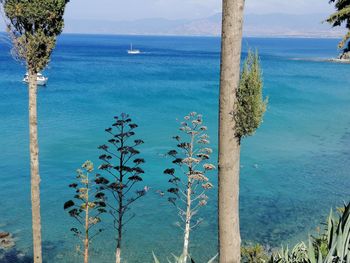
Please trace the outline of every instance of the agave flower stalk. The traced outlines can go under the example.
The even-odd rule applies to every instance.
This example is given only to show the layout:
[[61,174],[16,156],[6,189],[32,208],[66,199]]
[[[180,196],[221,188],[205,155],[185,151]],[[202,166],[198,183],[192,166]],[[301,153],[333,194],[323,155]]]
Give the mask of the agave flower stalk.
[[[77,170],[77,176],[76,176],[78,183],[73,183],[68,186],[76,190],[74,198],[75,202],[72,200],[67,201],[64,205],[65,210],[69,209],[69,215],[77,220],[80,226],[79,228],[71,228],[71,231],[83,242],[84,248],[84,263],[88,263],[89,259],[89,246],[92,239],[102,232],[102,229],[94,230],[93,228],[101,222],[101,217],[99,216],[107,211],[105,210],[106,204],[104,198],[105,194],[99,190],[95,182],[96,179],[92,179],[88,176],[94,171],[94,167],[92,162],[86,161],[81,168]],[[94,177],[99,178],[98,173]]]
[[98,167],[105,175],[104,177],[99,177],[96,181],[101,187],[109,192],[111,198],[107,200],[107,205],[109,209],[109,214],[112,216],[114,223],[113,225],[116,231],[116,263],[121,263],[121,251],[124,227],[135,215],[134,213],[126,218],[127,213],[134,202],[144,196],[148,190],[147,186],[133,192],[135,184],[143,181],[142,176],[145,173],[141,166],[146,160],[138,157],[140,153],[136,148],[145,142],[139,139],[131,140],[135,134],[135,130],[138,126],[131,120],[127,114],[121,114],[121,116],[116,116],[113,125],[105,130],[111,137],[106,144],[99,146],[103,153],[99,158],[104,163]]
[[199,211],[199,209],[207,204],[208,196],[204,193],[213,187],[208,178],[207,173],[215,169],[214,165],[207,162],[213,150],[207,146],[209,143],[209,137],[206,133],[207,127],[203,125],[202,115],[193,112],[184,117],[184,121],[181,123],[180,130],[184,136],[184,140],[179,136],[174,137],[177,143],[177,150],[170,150],[167,155],[173,159],[172,164],[181,171],[182,176],[178,176],[174,167],[164,170],[164,174],[168,175],[172,178],[168,181],[172,186],[167,190],[172,196],[168,198],[169,202],[173,204],[178,209],[178,214],[182,222],[177,224],[184,230],[183,250],[182,253],[183,262],[187,262],[189,255],[190,232],[200,224],[203,219],[199,218],[194,222],[194,217]]

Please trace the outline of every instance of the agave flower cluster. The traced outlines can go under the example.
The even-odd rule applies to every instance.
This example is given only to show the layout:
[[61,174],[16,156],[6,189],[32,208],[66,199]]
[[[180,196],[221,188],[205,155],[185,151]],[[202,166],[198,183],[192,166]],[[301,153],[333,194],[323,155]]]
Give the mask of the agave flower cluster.
[[69,215],[74,218],[79,223],[79,227],[74,227],[70,229],[84,244],[84,262],[88,262],[88,255],[89,245],[92,239],[102,232],[102,228],[94,229],[101,221],[101,214],[107,212],[106,210],[105,195],[96,184],[96,180],[99,180],[99,175],[95,174],[91,179],[90,176],[94,171],[94,167],[92,161],[86,161],[81,168],[77,170],[77,175],[76,177],[77,181],[69,185],[69,187],[74,189],[75,191],[74,199],[67,201],[64,205],[64,209],[68,211]]
[[138,182],[143,181],[142,176],[145,172],[140,166],[146,162],[143,158],[139,158],[140,151],[136,148],[145,142],[139,139],[132,139],[135,134],[135,129],[138,127],[126,113],[119,116],[114,117],[115,121],[112,126],[104,130],[109,134],[110,138],[107,143],[98,147],[103,153],[98,157],[103,163],[98,167],[102,174],[96,181],[100,188],[108,192],[110,198],[107,199],[107,205],[109,209],[109,213],[112,217],[114,222],[114,227],[116,230],[117,249],[116,247],[116,262],[120,262],[122,237],[125,226],[134,216],[134,214],[127,216],[127,213],[134,202],[145,195],[147,191],[147,186],[140,189],[134,189]]
[[215,169],[215,166],[209,162],[210,156],[213,151],[208,146],[210,142],[209,137],[206,132],[207,128],[203,123],[202,115],[193,112],[183,118],[185,121],[181,122],[180,129],[182,135],[173,137],[177,143],[177,149],[169,151],[167,155],[172,158],[172,167],[165,170],[164,174],[170,176],[169,182],[172,186],[167,190],[172,196],[168,198],[169,202],[176,206],[180,218],[182,222],[177,224],[184,229],[184,245],[183,254],[186,263],[188,252],[189,234],[191,230],[200,224],[202,220],[200,217],[196,222],[192,222],[199,209],[207,204],[208,198],[206,191],[211,189],[213,186],[210,182],[208,175],[209,172]]

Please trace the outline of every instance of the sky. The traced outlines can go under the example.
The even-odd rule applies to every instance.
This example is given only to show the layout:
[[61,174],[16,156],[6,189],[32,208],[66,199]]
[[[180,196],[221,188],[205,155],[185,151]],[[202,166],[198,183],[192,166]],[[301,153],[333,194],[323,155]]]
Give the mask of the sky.
[[[74,0],[69,3],[66,12],[66,19],[83,20],[109,20],[113,21],[122,20],[134,20],[148,18],[185,19],[191,19],[204,18],[212,15],[221,12],[221,0],[130,0],[126,1],[122,0]],[[327,14],[333,10],[332,6],[328,4],[328,0],[246,0],[246,14],[261,14],[278,13],[297,14],[320,13]]]
[[[162,26],[158,19],[179,20],[175,23],[189,24],[197,32],[185,32],[181,31],[181,34],[208,34],[210,35],[218,33],[212,32],[201,33],[201,30],[209,24],[203,23],[202,27],[191,25],[191,21],[210,21],[205,19],[221,12],[221,4],[222,0],[116,0],[71,0],[68,4],[66,9],[65,16],[66,27],[64,32],[73,33],[94,33],[117,34],[126,34],[127,31],[132,34],[140,34],[140,32],[148,34],[164,34],[165,30],[167,34],[179,34],[179,28],[161,29],[156,29]],[[309,28],[306,24],[304,32],[311,32],[315,31],[314,26],[319,24],[329,14],[334,10],[334,6],[329,4],[329,0],[245,0],[245,14],[256,14],[261,15],[272,14],[269,18],[279,21],[281,16],[277,14],[306,15],[309,20]],[[282,22],[293,25],[288,28],[279,28],[279,31],[287,31],[293,29],[295,24],[299,17],[289,17]],[[149,21],[140,21],[132,27],[133,23],[125,22],[126,21],[142,20],[143,19],[156,19]],[[0,16],[0,33],[5,26]],[[266,35],[260,31],[253,34],[256,35]],[[121,32],[119,28],[127,29],[129,30]],[[277,31],[273,28],[269,28],[270,31]],[[212,25],[214,29],[212,31],[219,25]],[[282,27],[279,22],[276,26]],[[328,29],[325,25],[323,31]],[[150,31],[150,28],[157,28]],[[254,27],[255,31],[259,30]]]

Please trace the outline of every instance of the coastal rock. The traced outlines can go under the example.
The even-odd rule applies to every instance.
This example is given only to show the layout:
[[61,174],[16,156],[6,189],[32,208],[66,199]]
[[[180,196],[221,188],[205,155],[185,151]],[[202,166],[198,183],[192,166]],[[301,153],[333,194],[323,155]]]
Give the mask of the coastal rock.
[[350,60],[350,51],[346,51],[348,52],[343,52],[339,57],[339,59],[344,60]]
[[[337,63],[350,64],[350,54],[345,56],[342,55],[337,58],[334,58],[326,60],[324,61],[335,63]],[[349,56],[349,58],[346,58],[346,56]]]
[[15,243],[13,238],[11,234],[7,232],[0,232],[0,249],[4,249],[6,250],[11,248],[15,246]]
[[10,233],[8,232],[0,232],[0,239],[2,239],[6,238],[10,236]]

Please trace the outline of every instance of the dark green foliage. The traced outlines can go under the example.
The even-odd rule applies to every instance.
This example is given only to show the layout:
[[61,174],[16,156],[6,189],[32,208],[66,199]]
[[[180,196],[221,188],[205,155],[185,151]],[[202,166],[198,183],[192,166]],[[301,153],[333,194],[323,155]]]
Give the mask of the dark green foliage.
[[72,232],[83,241],[86,238],[91,240],[96,235],[102,231],[102,229],[97,229],[92,233],[96,225],[98,225],[101,221],[101,215],[107,211],[104,209],[105,205],[104,192],[101,192],[95,181],[100,176],[97,174],[90,178],[94,168],[92,163],[90,161],[86,161],[81,168],[77,170],[77,177],[76,175],[77,182],[69,185],[74,191],[74,198],[64,203],[64,210],[67,210],[70,216],[76,219],[79,225],[79,228],[71,228]]
[[10,35],[14,45],[14,52],[18,58],[26,62],[27,69],[34,73],[38,73],[46,67],[50,59],[50,56],[56,43],[57,36],[62,32],[64,24],[63,17],[66,5],[70,0],[0,0],[0,2],[3,6],[5,14],[7,18],[7,29]]
[[329,3],[335,3],[336,12],[330,15],[330,16],[326,21],[332,25],[334,27],[340,26],[345,23],[345,26],[348,31],[347,33],[339,44],[339,48],[341,49],[348,43],[344,51],[345,52],[346,52],[350,51],[350,47],[348,41],[350,38],[350,0],[330,0]]
[[135,134],[135,130],[138,126],[131,120],[127,114],[122,114],[116,117],[112,127],[105,129],[110,137],[107,144],[102,145],[98,147],[104,153],[98,157],[103,163],[98,167],[103,175],[96,179],[96,182],[100,187],[108,192],[110,198],[106,199],[110,214],[113,218],[114,222],[114,227],[117,231],[116,236],[118,249],[121,245],[122,235],[125,225],[135,216],[131,215],[126,218],[131,205],[137,200],[145,195],[149,188],[146,186],[138,190],[134,191],[134,186],[143,181],[142,177],[145,172],[140,166],[146,161],[139,157],[140,151],[136,148],[145,142],[139,139],[132,139]]
[[256,130],[262,122],[263,116],[266,109],[267,101],[263,99],[263,93],[262,95],[263,85],[262,76],[259,58],[258,53],[249,51],[246,59],[241,73],[239,87],[237,91],[237,95],[238,105],[234,115],[236,123],[236,136],[240,138],[253,135]]

